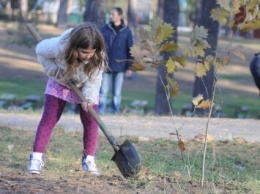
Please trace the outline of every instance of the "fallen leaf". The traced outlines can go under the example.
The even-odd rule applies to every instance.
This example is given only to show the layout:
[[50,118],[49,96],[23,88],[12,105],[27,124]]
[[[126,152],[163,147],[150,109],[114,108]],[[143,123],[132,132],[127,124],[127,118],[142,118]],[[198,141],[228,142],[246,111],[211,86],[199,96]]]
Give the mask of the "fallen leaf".
[[182,139],[180,139],[178,145],[182,151],[185,151],[186,149],[184,142],[183,143]]

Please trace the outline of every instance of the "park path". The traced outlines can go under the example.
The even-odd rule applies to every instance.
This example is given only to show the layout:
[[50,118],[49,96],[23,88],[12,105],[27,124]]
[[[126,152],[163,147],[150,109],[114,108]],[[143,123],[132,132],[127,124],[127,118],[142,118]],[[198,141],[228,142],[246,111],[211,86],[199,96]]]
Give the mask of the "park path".
[[[101,117],[102,120],[113,135],[117,137],[120,136],[132,136],[144,139],[156,138],[175,139],[177,137],[173,135],[169,135],[169,133],[175,132],[175,128],[178,129],[179,133],[184,140],[192,139],[199,134],[202,134],[206,127],[207,118],[166,117],[146,116],[138,116],[106,115]],[[260,120],[252,119],[238,119],[216,118],[211,118],[209,125],[209,134],[217,141],[231,141],[235,138],[240,137],[244,138],[248,142],[260,142]],[[30,113],[26,114],[22,113],[0,112],[0,126],[7,126],[14,129],[23,130],[36,130],[36,129],[41,117],[41,113]],[[83,130],[79,119],[79,115],[69,115],[63,114],[57,126],[62,128],[67,132],[74,132]]]

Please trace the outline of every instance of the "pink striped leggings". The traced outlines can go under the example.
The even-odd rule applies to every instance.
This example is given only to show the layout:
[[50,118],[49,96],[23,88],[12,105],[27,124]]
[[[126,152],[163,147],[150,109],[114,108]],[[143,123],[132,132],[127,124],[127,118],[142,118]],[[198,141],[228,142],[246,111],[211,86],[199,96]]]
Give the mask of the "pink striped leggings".
[[[46,95],[46,97],[43,114],[37,130],[33,147],[33,151],[35,152],[44,153],[46,149],[48,143],[53,129],[59,120],[66,104],[66,101],[63,100],[50,95]],[[85,155],[89,155],[94,156],[96,152],[96,149],[98,137],[98,126],[96,122],[93,117],[82,109],[80,103],[78,106],[79,108],[80,118],[83,125],[83,143],[84,151]],[[93,108],[97,113],[98,110],[98,105],[94,105]]]

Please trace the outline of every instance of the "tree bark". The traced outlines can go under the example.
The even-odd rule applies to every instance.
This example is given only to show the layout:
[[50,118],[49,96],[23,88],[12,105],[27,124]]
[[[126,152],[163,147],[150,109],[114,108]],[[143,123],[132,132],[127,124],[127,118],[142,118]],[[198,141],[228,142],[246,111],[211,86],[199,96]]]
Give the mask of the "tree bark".
[[[167,72],[166,67],[161,65],[158,70],[158,73],[156,87],[156,91],[155,110],[155,114],[160,115],[165,115],[169,114],[172,107],[172,99],[171,97],[168,104],[167,96],[165,91],[165,87],[167,84],[166,78]],[[158,3],[158,16],[162,18],[164,22],[169,23],[173,26],[175,31],[172,40],[177,43],[177,29],[178,23],[179,5],[179,1],[177,0],[159,0]],[[168,59],[169,56],[173,54],[174,53],[168,53],[163,55],[163,59]],[[172,76],[174,75],[170,75],[168,76]]]
[[60,0],[60,4],[58,12],[57,25],[57,27],[65,28],[67,25],[67,21],[68,17],[67,14],[68,0]]
[[[217,5],[215,0],[202,0],[202,9],[199,23],[207,29],[208,29],[208,43],[210,44],[211,48],[210,48],[205,51],[205,55],[210,55],[215,56],[218,42],[219,27],[219,23],[215,21],[213,21],[210,17],[210,11],[217,6]],[[202,77],[203,78],[196,77],[195,80],[193,91],[193,97],[195,97],[200,94],[202,94],[205,100],[206,99],[211,99],[212,97],[213,88],[214,84],[214,72],[215,70],[213,66],[209,72],[208,71],[206,76]],[[209,109],[196,109],[194,115],[197,116],[207,116],[209,112]]]
[[136,10],[135,12],[136,7],[135,5],[137,4],[137,0],[128,0],[128,8],[127,13],[128,25],[133,33],[133,37],[135,37],[136,33],[136,29],[137,25],[136,20]]
[[106,9],[106,0],[85,0],[85,8],[84,17],[84,21],[89,22],[95,23],[98,28],[100,28],[104,26],[105,25]]

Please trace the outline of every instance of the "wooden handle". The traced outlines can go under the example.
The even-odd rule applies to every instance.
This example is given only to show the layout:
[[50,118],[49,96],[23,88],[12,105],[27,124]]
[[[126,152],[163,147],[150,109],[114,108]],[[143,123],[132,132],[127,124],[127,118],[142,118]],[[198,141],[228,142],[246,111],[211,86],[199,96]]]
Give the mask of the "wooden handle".
[[[66,83],[68,84],[67,85],[76,93],[76,95],[80,98],[81,102],[85,102],[86,100],[86,99],[83,94],[81,90],[80,92],[80,89],[76,87],[76,85],[70,81]],[[105,126],[104,124],[93,108],[92,106],[88,106],[88,110],[89,112],[93,117],[99,125],[101,125]]]
[[27,23],[27,25],[26,26],[29,31],[38,42],[40,42],[42,39],[40,35],[39,34],[32,25],[31,23]]

